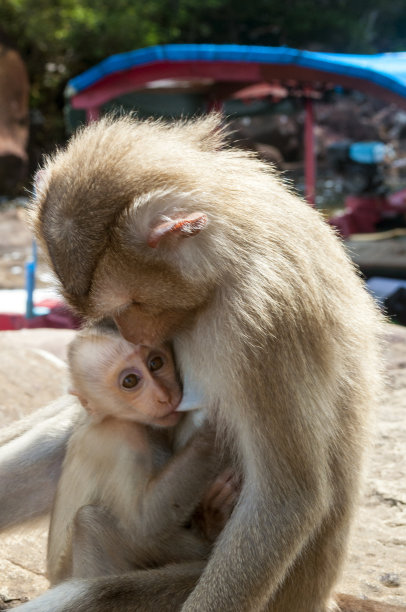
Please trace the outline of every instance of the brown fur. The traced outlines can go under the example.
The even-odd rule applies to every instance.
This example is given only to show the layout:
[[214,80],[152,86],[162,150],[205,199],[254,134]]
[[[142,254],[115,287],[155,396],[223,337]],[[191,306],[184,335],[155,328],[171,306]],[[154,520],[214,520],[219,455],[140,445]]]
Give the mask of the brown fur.
[[[199,382],[212,419],[234,450],[236,464],[241,464],[245,481],[239,502],[218,541],[201,578],[183,606],[185,612],[221,611],[325,612],[344,557],[349,526],[357,496],[367,415],[376,402],[379,385],[377,348],[380,320],[340,242],[318,214],[292,194],[266,165],[244,152],[224,147],[217,117],[211,117],[184,125],[106,119],[79,132],[66,149],[47,162],[33,211],[34,225],[70,305],[91,321],[106,315],[114,316],[123,335],[132,341],[146,343],[172,339],[182,375]],[[125,578],[128,606],[115,608],[119,581],[82,583],[75,600],[88,610],[148,610],[150,593],[138,598],[141,587],[156,575],[162,597],[159,609],[178,609],[171,599],[174,583],[168,570],[168,594],[165,598],[165,574],[136,574]],[[147,246],[151,235],[160,235],[161,224],[184,219],[196,213],[207,217],[207,226],[189,238],[176,231],[165,233],[155,249]]]

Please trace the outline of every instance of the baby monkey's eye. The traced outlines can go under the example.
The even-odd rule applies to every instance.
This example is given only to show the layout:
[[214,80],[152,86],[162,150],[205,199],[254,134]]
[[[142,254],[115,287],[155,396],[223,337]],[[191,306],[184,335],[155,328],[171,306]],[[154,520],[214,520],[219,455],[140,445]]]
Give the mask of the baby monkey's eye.
[[131,371],[130,372],[126,371],[120,374],[119,380],[120,386],[125,389],[130,390],[134,389],[140,382],[141,381],[141,377],[136,373]]
[[151,372],[157,371],[158,370],[162,368],[164,364],[164,359],[160,356],[158,355],[151,358],[148,363],[148,367]]

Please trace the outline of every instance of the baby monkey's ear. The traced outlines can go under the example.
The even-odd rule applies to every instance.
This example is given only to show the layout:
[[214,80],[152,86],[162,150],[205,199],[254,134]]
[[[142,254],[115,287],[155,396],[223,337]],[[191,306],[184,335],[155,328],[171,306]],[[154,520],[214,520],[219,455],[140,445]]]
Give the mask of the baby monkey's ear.
[[93,414],[96,412],[95,411],[90,402],[76,391],[74,388],[71,387],[68,389],[68,393],[78,398],[81,404],[89,414]]
[[147,240],[147,245],[155,249],[164,238],[170,235],[181,238],[185,238],[193,236],[197,234],[206,227],[208,221],[207,217],[204,213],[196,212],[184,217],[173,219],[169,221],[164,221],[159,224],[150,230]]

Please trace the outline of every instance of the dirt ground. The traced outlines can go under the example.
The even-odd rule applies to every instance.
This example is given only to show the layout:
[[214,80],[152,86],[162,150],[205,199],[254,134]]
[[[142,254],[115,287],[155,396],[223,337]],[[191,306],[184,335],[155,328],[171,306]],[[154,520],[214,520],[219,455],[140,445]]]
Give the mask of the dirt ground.
[[[387,386],[376,419],[363,492],[352,534],[348,558],[338,590],[363,597],[406,606],[406,328],[388,325],[386,356]],[[67,330],[45,330],[38,329],[13,332],[0,332],[0,427],[5,425],[54,399],[66,390],[66,377],[64,366],[65,349],[74,332]],[[47,518],[36,523],[8,531],[0,535],[0,610],[43,592],[48,586],[45,573]],[[22,211],[10,210],[0,214],[0,289],[24,287],[23,274],[19,271],[30,252],[30,234],[21,224]],[[41,268],[42,282],[47,283],[46,270]]]

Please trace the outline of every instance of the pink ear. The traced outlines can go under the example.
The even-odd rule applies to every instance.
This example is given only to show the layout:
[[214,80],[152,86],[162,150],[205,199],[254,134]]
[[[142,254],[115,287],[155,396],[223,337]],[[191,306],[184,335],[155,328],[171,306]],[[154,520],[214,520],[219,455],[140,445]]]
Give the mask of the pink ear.
[[89,405],[88,400],[82,397],[74,388],[70,387],[68,390],[68,393],[78,398],[83,407],[89,411]]
[[193,236],[199,233],[207,224],[207,216],[203,213],[194,213],[186,217],[163,222],[151,229],[147,241],[148,246],[152,248],[156,248],[164,237],[170,234],[184,238]]

